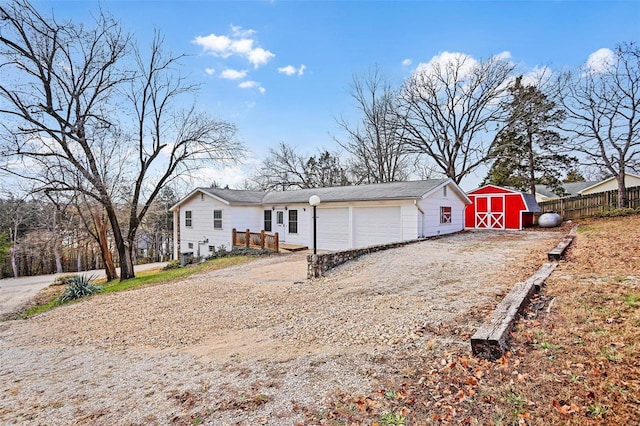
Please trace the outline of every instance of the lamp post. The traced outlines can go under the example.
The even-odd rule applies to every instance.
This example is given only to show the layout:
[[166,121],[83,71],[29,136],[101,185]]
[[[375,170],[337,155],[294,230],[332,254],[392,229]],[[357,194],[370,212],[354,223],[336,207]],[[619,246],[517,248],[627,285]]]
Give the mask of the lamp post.
[[312,195],[309,199],[309,203],[313,208],[313,254],[316,255],[317,253],[317,231],[316,210],[317,206],[319,205],[321,200],[320,200],[319,196],[315,195]]

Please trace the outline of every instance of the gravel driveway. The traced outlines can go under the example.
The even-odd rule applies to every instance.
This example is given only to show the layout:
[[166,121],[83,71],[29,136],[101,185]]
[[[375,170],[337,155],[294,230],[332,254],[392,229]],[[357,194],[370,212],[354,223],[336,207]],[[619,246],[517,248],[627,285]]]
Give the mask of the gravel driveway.
[[330,398],[341,392],[364,392],[375,387],[384,375],[399,374],[392,360],[400,353],[419,355],[445,354],[448,347],[468,346],[468,338],[513,283],[526,278],[545,261],[545,254],[563,237],[560,232],[465,232],[370,255],[342,266],[318,280],[306,281],[306,258],[295,254],[257,260],[253,263],[196,276],[184,281],[96,297],[51,311],[28,320],[0,322],[0,422],[51,425],[88,424],[106,425],[119,424],[259,424],[282,425],[304,423],[306,410],[322,411]]

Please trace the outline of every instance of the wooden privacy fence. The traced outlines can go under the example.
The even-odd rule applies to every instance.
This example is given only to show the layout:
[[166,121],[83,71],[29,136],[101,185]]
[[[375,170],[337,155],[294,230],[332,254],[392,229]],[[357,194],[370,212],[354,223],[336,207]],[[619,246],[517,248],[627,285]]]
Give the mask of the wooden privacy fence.
[[269,234],[262,230],[259,232],[252,232],[248,229],[242,233],[242,231],[238,232],[234,227],[232,230],[232,243],[233,247],[238,247],[257,248],[270,250],[275,252],[279,252],[279,237],[277,232],[273,234]]
[[[541,213],[550,212],[556,212],[562,216],[564,220],[574,219],[593,216],[616,208],[618,191],[612,190],[604,192],[586,195],[581,195],[563,198],[540,202]],[[633,208],[640,208],[640,187],[627,188],[628,207]]]

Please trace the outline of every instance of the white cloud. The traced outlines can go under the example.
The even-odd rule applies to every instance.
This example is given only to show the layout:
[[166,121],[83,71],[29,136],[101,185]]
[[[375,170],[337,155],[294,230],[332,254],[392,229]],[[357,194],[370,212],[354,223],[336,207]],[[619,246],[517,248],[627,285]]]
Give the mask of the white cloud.
[[231,29],[233,33],[236,37],[250,37],[256,33],[255,30],[250,29],[246,30],[244,29],[240,26],[230,25]]
[[254,88],[258,90],[260,93],[264,94],[267,90],[258,82],[250,80],[246,81],[244,81],[238,84],[238,87],[244,89],[250,89]]
[[297,72],[296,68],[291,65],[286,65],[288,66],[278,68],[278,72],[281,73],[285,74],[289,76],[293,75]]
[[596,74],[601,73],[610,69],[614,65],[616,61],[614,52],[610,49],[606,48],[602,48],[589,55],[589,56],[585,64],[588,72]]
[[205,168],[199,171],[198,180],[200,183],[207,182],[211,183],[215,182],[222,187],[228,186],[231,188],[242,188],[245,181],[249,179],[254,173],[255,169],[260,166],[261,162],[253,153],[249,152],[242,160],[242,164],[231,164],[226,166]]
[[231,44],[230,38],[226,36],[218,36],[214,34],[211,34],[207,36],[197,36],[192,42],[202,47],[204,51],[211,54],[215,56],[228,57],[233,53],[230,48]]
[[297,68],[291,65],[286,65],[288,66],[278,68],[278,72],[281,73],[291,76],[297,74],[298,76],[302,76],[303,75],[305,70],[306,70],[306,65],[302,64],[301,64],[299,68]]
[[522,84],[529,86],[537,86],[547,83],[553,75],[553,71],[549,67],[545,66],[537,66],[522,76]]
[[412,64],[412,60],[408,58],[407,58],[402,61],[402,66],[408,67],[409,66]]
[[238,84],[239,89],[240,88],[251,88],[258,87],[259,85],[259,83],[255,81],[245,81]]
[[235,80],[245,78],[247,74],[246,70],[225,69],[221,74],[221,78],[232,80]]
[[264,65],[271,59],[276,56],[273,53],[262,48],[255,48],[247,52],[247,56],[249,61],[254,65],[254,68],[258,68],[260,65]]
[[504,51],[496,55],[494,55],[494,58],[500,60],[504,60],[506,61],[511,59],[512,57],[511,53],[508,51]]
[[[446,75],[447,68],[453,65],[453,68],[457,74],[456,78],[461,79],[467,77],[479,64],[479,62],[471,56],[467,54],[459,52],[451,52],[445,51],[431,58],[430,62],[424,63],[420,63],[417,67],[416,72],[430,74],[436,69],[440,70],[440,72]],[[493,59],[508,61],[511,59],[511,54],[507,50],[493,56]]]
[[215,73],[215,69],[213,68],[206,68],[205,71],[206,74],[210,75],[214,75]]
[[445,51],[431,58],[430,62],[421,63],[417,66],[416,73],[432,74],[437,69],[446,72],[448,65],[455,64],[455,68],[458,73],[458,78],[469,75],[479,62],[470,56],[470,55],[458,52],[451,52]]
[[256,68],[267,63],[275,54],[261,47],[254,47],[256,42],[254,38],[255,34],[254,30],[245,30],[241,27],[231,25],[232,35],[220,35],[212,34],[205,36],[196,36],[191,42],[202,47],[203,51],[217,57],[227,58],[234,55],[242,57],[246,59]]

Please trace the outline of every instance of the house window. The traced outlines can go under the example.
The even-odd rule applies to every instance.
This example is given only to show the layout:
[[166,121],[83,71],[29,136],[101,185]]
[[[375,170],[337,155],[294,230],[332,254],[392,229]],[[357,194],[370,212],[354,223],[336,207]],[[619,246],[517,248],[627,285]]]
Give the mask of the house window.
[[451,223],[451,207],[440,206],[440,223],[442,224]]
[[276,221],[277,225],[283,225],[284,223],[284,212],[282,211],[277,211],[276,214]]
[[213,213],[214,219],[213,223],[214,225],[214,229],[222,229],[222,210],[214,210]]
[[194,246],[193,243],[189,242],[191,243],[188,243],[188,247],[189,249],[193,249]]
[[192,227],[192,211],[185,211],[185,226],[188,227]]
[[264,210],[264,229],[267,233],[272,231],[272,211],[270,210]]
[[443,189],[443,196],[446,197],[447,197],[447,186],[444,186]]
[[288,225],[290,234],[297,234],[298,216],[298,211],[296,210],[289,210],[289,221]]
[[215,247],[211,245],[207,247],[209,248],[208,249],[209,253],[213,253],[215,251]]

